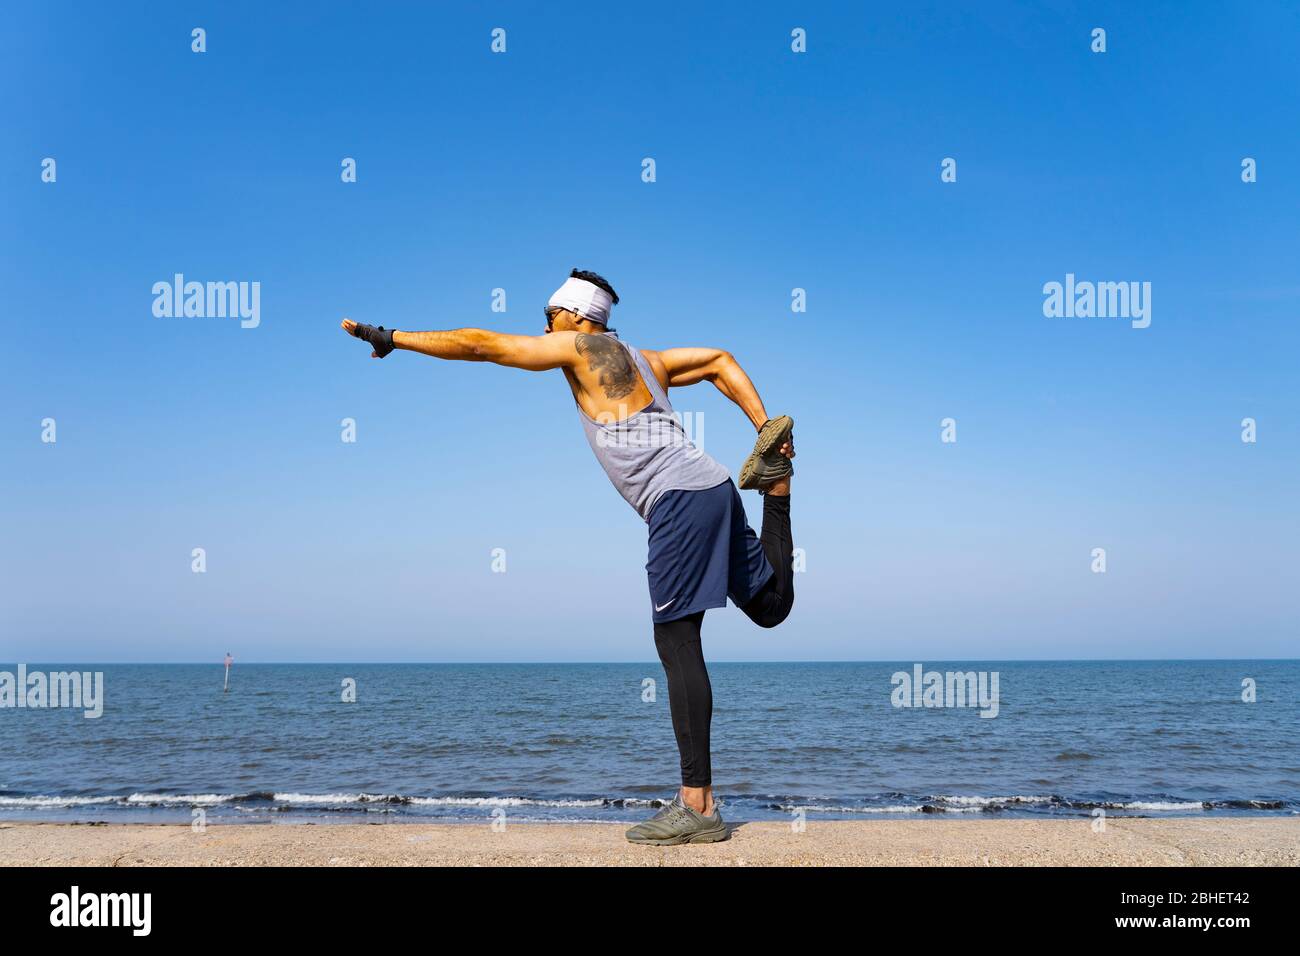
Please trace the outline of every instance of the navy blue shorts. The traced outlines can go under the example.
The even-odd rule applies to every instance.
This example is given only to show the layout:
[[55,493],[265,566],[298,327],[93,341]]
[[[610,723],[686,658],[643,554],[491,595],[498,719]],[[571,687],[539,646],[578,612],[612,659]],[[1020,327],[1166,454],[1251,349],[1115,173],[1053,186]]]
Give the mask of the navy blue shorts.
[[648,517],[649,537],[647,569],[653,621],[657,623],[676,619],[709,608],[724,607],[728,596],[737,606],[747,603],[774,572],[754,531],[749,527],[736,485],[729,479],[713,488],[696,491],[672,490],[661,495]]

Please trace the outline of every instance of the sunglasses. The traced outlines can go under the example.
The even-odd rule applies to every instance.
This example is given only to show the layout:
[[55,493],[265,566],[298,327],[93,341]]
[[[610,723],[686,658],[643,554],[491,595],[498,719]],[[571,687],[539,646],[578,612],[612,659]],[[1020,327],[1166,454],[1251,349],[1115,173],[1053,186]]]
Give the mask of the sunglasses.
[[[546,326],[548,330],[552,330],[554,316],[560,312],[567,311],[561,307],[555,306],[549,306],[544,309],[544,314],[546,318]],[[595,320],[585,319],[581,316],[577,316],[578,319],[588,321],[597,326],[608,331],[605,326]]]

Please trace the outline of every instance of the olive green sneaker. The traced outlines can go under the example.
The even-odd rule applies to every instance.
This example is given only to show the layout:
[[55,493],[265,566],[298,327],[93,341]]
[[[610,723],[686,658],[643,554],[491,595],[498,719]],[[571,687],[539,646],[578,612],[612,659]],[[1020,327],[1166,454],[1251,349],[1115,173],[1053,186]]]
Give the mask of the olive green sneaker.
[[727,839],[728,832],[716,805],[714,813],[707,816],[694,810],[682,802],[679,793],[673,800],[650,819],[629,829],[626,833],[627,840],[632,843],[655,845],[677,845],[687,843],[712,843]]
[[780,447],[789,439],[793,429],[793,420],[788,416],[782,415],[765,423],[760,431],[753,451],[741,468],[738,485],[742,489],[756,489],[793,474],[792,461],[779,453]]

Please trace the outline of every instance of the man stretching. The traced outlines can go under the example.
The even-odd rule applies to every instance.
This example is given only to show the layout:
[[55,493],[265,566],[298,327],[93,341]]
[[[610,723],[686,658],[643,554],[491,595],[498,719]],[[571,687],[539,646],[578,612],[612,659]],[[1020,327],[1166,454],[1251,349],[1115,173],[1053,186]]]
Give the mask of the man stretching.
[[[728,352],[711,348],[676,348],[659,352],[632,348],[607,327],[612,306],[620,300],[609,283],[596,273],[574,270],[545,307],[546,334],[534,337],[471,329],[406,333],[343,320],[343,329],[373,346],[372,357],[381,359],[397,348],[444,359],[482,361],[533,371],[562,369],[575,400],[588,441],[616,489],[648,523],[649,538],[647,569],[656,647],[667,676],[671,717],[680,755],[682,786],[676,797],[654,817],[626,832],[630,842],[663,845],[722,841],[728,835],[712,795],[709,733],[712,713],[711,687],[702,653],[701,630],[705,609],[724,607],[728,598],[759,626],[774,627],[788,616],[794,599],[790,505],[794,422],[787,415],[770,420],[750,379]],[[761,539],[749,528],[739,494],[726,468],[690,443],[667,397],[667,389],[708,381],[739,406],[759,432],[756,446],[740,471],[740,488],[757,489],[765,496]]]

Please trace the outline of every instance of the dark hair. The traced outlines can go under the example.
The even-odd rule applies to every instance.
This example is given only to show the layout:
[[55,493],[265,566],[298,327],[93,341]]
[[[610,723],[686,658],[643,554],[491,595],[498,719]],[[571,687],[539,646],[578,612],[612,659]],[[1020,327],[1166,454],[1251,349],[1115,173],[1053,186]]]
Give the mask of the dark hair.
[[613,304],[618,304],[619,298],[616,292],[607,280],[598,274],[590,271],[579,270],[575,268],[571,272],[570,277],[590,282],[607,292],[611,297]]

